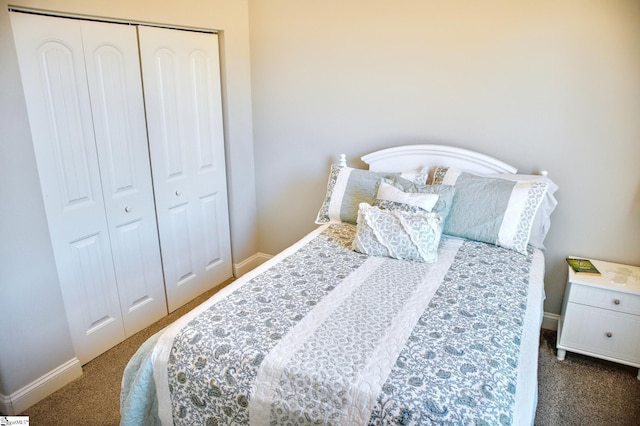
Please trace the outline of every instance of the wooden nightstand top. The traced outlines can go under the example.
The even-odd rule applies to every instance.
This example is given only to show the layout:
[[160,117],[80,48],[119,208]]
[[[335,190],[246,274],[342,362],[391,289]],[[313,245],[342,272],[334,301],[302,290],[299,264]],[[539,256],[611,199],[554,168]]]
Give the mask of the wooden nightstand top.
[[[569,275],[568,280],[573,283],[577,283],[589,286],[604,288],[614,289],[621,292],[636,294],[640,294],[640,267],[609,262],[594,259],[590,259],[597,269],[601,272],[601,276],[589,275],[577,275],[568,265]],[[568,256],[571,257],[580,257],[578,256]]]

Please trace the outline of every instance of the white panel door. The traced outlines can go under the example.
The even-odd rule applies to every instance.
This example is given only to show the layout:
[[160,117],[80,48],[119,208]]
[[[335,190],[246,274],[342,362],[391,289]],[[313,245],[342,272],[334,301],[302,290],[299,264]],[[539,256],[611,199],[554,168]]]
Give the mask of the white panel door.
[[221,101],[220,78],[217,35],[159,28],[139,27],[139,39],[155,196],[168,306],[170,312],[202,293],[232,276]]
[[91,115],[90,103],[84,63],[80,21],[15,13],[10,13],[21,72],[43,196],[59,278],[75,351],[79,360],[84,363],[123,340],[125,336],[110,245]]
[[167,314],[166,300],[155,213],[139,61],[137,34],[134,26],[94,22],[81,22],[84,53],[106,213],[111,243],[120,303],[126,335],[134,334]]

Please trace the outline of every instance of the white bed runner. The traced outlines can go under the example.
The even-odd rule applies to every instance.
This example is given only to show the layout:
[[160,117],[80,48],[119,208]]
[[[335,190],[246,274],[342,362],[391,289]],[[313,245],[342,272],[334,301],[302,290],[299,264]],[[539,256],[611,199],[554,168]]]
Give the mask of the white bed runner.
[[[361,424],[367,421],[382,387],[415,324],[423,313],[446,273],[460,245],[461,240],[447,240],[439,253],[441,261],[426,272],[423,264],[392,261],[386,258],[372,257],[360,268],[348,277],[291,330],[269,354],[261,364],[254,387],[250,407],[250,418],[252,426],[286,421],[281,417],[293,412],[315,413],[310,418],[330,424]],[[388,292],[388,280],[385,275],[398,279],[393,292]],[[319,377],[316,381],[306,381],[305,377]],[[318,387],[317,383],[328,383],[332,386]]]

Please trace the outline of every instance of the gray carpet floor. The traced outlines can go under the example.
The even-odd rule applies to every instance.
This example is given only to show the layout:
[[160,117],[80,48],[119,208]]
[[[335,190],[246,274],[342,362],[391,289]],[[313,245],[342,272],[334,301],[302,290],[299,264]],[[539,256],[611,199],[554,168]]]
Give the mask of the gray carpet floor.
[[567,425],[592,426],[611,425],[622,426],[640,425],[640,380],[637,379],[638,369],[578,354],[568,352],[564,361],[558,361],[556,357],[556,332],[542,329],[541,336],[538,371],[539,375],[539,396],[535,424],[542,426]]
[[[540,340],[539,373],[539,398],[535,424],[540,426],[571,425],[640,425],[640,380],[636,379],[637,369],[568,352],[565,361],[557,361],[555,354],[556,331],[542,330]],[[203,295],[85,365],[82,376],[27,410],[21,415],[27,415],[31,425],[117,425],[119,421],[119,396],[122,373],[128,360],[146,339],[210,297],[218,288]]]

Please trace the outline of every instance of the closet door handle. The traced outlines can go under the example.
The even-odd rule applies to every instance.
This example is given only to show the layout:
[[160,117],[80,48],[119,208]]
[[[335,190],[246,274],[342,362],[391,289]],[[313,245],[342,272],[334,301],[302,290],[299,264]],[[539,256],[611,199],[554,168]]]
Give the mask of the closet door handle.
[[124,211],[127,213],[131,212],[132,208],[129,206],[125,206]]
[[610,332],[606,332],[606,336],[607,338],[611,338],[612,337],[612,333]]
[[175,193],[176,196],[180,196],[182,194],[180,190],[176,190]]

